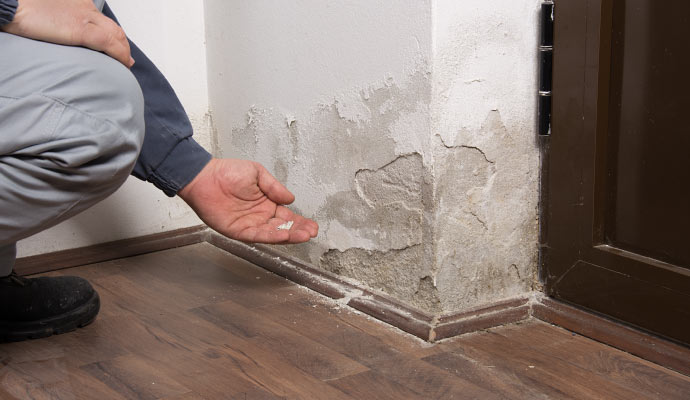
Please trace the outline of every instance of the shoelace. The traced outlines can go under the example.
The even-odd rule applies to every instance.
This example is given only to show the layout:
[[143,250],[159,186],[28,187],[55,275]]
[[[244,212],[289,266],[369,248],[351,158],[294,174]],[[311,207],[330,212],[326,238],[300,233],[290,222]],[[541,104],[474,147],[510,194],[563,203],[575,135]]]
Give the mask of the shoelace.
[[6,277],[0,278],[0,282],[16,285],[23,287],[27,286],[29,285],[31,281],[27,278],[17,275],[13,270],[12,273]]

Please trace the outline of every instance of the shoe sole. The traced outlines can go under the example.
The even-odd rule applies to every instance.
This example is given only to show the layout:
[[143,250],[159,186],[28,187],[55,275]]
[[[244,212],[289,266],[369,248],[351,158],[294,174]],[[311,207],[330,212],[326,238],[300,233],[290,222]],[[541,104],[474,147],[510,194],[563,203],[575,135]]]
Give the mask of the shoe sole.
[[40,320],[24,322],[12,322],[0,321],[0,342],[14,342],[48,337],[54,335],[70,332],[88,325],[94,321],[100,309],[100,299],[98,293],[94,291],[93,296],[85,303],[75,309],[60,315]]

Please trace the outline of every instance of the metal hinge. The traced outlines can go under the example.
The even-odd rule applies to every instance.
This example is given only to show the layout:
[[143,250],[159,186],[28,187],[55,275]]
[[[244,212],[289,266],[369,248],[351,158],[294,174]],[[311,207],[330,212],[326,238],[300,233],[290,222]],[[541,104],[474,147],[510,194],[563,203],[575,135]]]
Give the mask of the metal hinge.
[[554,17],[554,4],[552,0],[548,0],[541,3],[540,28],[539,61],[539,80],[538,103],[538,135],[547,136],[551,134],[551,106],[552,84],[553,37]]

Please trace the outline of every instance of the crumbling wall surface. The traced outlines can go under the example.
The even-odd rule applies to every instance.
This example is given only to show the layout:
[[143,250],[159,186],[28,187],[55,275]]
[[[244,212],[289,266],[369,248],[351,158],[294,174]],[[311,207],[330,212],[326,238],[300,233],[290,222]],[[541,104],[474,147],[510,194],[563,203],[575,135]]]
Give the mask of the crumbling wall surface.
[[365,0],[294,1],[288,5],[278,1],[227,2],[206,0],[207,29],[211,108],[218,135],[218,145],[223,156],[249,158],[261,162],[296,194],[294,209],[317,220],[321,228],[319,237],[308,244],[280,247],[286,252],[316,266],[357,280],[370,287],[426,309],[436,307],[437,302],[426,284],[432,268],[431,225],[431,166],[430,127],[432,35],[430,1],[402,2],[391,0],[373,2]]
[[533,141],[533,48],[532,25],[536,1],[499,1],[505,10],[493,3],[442,1],[299,0],[286,5],[276,0],[237,2],[206,0],[210,103],[221,156],[251,158],[264,164],[297,195],[293,209],[317,220],[321,227],[319,238],[305,245],[280,246],[281,250],[314,266],[351,278],[415,307],[436,314],[453,312],[529,291],[536,255],[536,152]]
[[482,0],[469,0],[458,3],[452,0],[437,0],[435,4],[434,22],[435,44],[432,102],[432,128],[435,142],[434,161],[434,274],[443,311],[460,310],[521,295],[531,290],[536,272],[537,252],[538,151],[535,141],[536,45],[538,0],[500,0],[488,3]]

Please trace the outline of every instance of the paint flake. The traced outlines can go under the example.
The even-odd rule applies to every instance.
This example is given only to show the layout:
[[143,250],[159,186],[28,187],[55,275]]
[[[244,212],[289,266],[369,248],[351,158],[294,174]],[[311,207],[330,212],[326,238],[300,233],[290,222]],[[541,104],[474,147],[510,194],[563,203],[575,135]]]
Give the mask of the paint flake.
[[278,230],[288,230],[293,226],[294,222],[295,221],[289,221],[285,223],[278,226],[277,229]]

